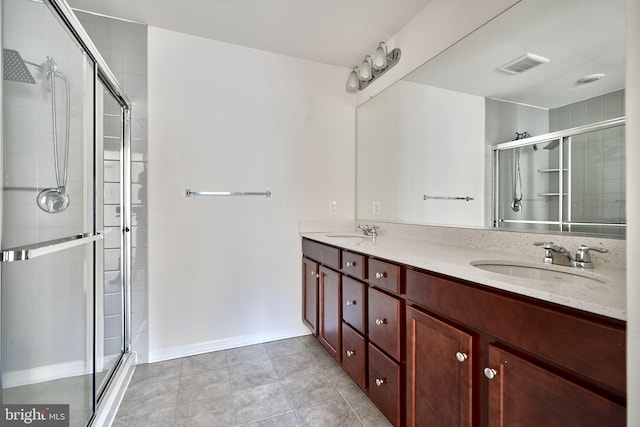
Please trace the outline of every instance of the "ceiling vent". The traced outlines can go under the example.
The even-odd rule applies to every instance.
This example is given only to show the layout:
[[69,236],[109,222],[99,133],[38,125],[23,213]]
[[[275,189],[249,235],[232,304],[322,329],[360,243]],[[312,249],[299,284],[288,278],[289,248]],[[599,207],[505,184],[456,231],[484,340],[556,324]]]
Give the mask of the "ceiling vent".
[[544,63],[549,62],[549,59],[535,54],[527,53],[505,64],[498,68],[498,70],[511,74],[519,74],[524,72]]

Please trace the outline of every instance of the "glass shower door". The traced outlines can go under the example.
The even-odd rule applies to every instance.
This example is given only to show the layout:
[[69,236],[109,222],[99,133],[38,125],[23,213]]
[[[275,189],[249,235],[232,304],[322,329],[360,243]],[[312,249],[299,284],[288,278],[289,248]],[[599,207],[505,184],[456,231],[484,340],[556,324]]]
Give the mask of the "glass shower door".
[[97,234],[94,183],[94,95],[95,65],[67,29],[45,3],[25,0],[3,0],[2,27],[3,47],[3,176],[2,202],[1,325],[2,404],[22,405],[25,411],[44,405],[60,404],[69,405],[70,426],[86,425],[95,411],[94,362],[94,294],[96,274],[96,254],[102,244],[102,235]]

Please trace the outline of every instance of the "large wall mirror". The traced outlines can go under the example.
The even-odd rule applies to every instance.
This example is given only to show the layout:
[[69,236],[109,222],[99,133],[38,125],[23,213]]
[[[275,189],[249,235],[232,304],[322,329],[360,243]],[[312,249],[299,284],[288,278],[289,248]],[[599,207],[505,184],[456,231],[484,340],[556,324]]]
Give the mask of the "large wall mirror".
[[[358,220],[470,227],[497,227],[533,231],[556,231],[624,237],[625,225],[624,119],[625,0],[522,0],[489,22],[359,107],[357,111],[357,214]],[[515,140],[515,144],[496,155],[495,147]],[[597,127],[620,117],[615,127]]]

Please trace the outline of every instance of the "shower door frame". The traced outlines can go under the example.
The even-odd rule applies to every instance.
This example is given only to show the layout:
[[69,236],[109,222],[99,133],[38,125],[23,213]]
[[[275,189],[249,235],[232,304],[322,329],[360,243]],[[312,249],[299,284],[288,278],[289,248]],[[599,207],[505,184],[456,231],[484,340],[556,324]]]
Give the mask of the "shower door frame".
[[[96,209],[100,208],[97,204],[96,191],[103,191],[98,186],[96,173],[97,167],[104,167],[97,164],[96,152],[98,133],[96,122],[98,80],[102,83],[122,108],[122,137],[120,162],[121,162],[121,258],[121,279],[123,319],[122,325],[123,353],[111,372],[111,376],[99,396],[96,378],[96,340],[97,334],[96,295],[94,291],[93,311],[93,325],[89,325],[93,331],[93,399],[92,412],[88,425],[113,418],[114,402],[105,403],[106,400],[117,401],[124,392],[124,386],[132,373],[135,357],[132,353],[131,304],[131,174],[131,102],[107,64],[71,9],[64,1],[54,0],[41,0],[59,19],[82,49],[94,66],[93,75],[93,147],[94,151],[93,162],[93,204],[94,210],[93,233],[96,234]],[[102,272],[96,271],[94,262],[94,290],[98,279],[104,280]],[[2,10],[0,6],[0,30],[2,30]],[[3,131],[2,115],[0,115],[0,133]],[[0,149],[3,149],[4,141],[0,134]],[[0,85],[0,100],[4,94],[2,85]],[[0,162],[0,173],[3,173],[3,162]],[[2,208],[2,198],[0,198],[0,213]],[[2,241],[2,231],[0,226],[0,241]],[[94,247],[94,258],[96,254],[95,243],[92,243]],[[0,67],[4,64],[0,56]],[[0,103],[0,113],[2,108]]]
[[[571,147],[572,137],[591,132],[617,127],[625,126],[627,117],[623,116],[617,118],[527,138],[496,144],[491,147],[493,162],[493,216],[492,223],[494,228],[500,228],[500,223],[534,224],[547,225],[557,225],[558,229],[554,231],[571,233],[571,226],[598,226],[621,227],[626,228],[626,224],[592,223],[584,223],[572,222],[571,213],[571,152],[568,153],[567,176],[567,205],[566,209],[568,214],[567,220],[564,220],[564,195],[565,179],[562,172],[564,168],[564,145]],[[558,220],[506,220],[500,218],[500,168],[500,152],[551,142],[559,139],[559,181],[558,185],[559,205]],[[532,231],[524,229],[514,229],[514,231]]]

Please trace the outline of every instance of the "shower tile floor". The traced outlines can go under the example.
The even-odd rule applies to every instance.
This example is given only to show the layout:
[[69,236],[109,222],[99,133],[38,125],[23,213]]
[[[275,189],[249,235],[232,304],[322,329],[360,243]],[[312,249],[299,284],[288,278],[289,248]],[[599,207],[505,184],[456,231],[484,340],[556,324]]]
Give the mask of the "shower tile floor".
[[215,352],[162,362],[138,366],[120,407],[113,425],[117,427],[188,426],[249,426],[272,427],[307,426],[327,427],[342,426],[391,426],[389,422],[313,336],[301,337]]

